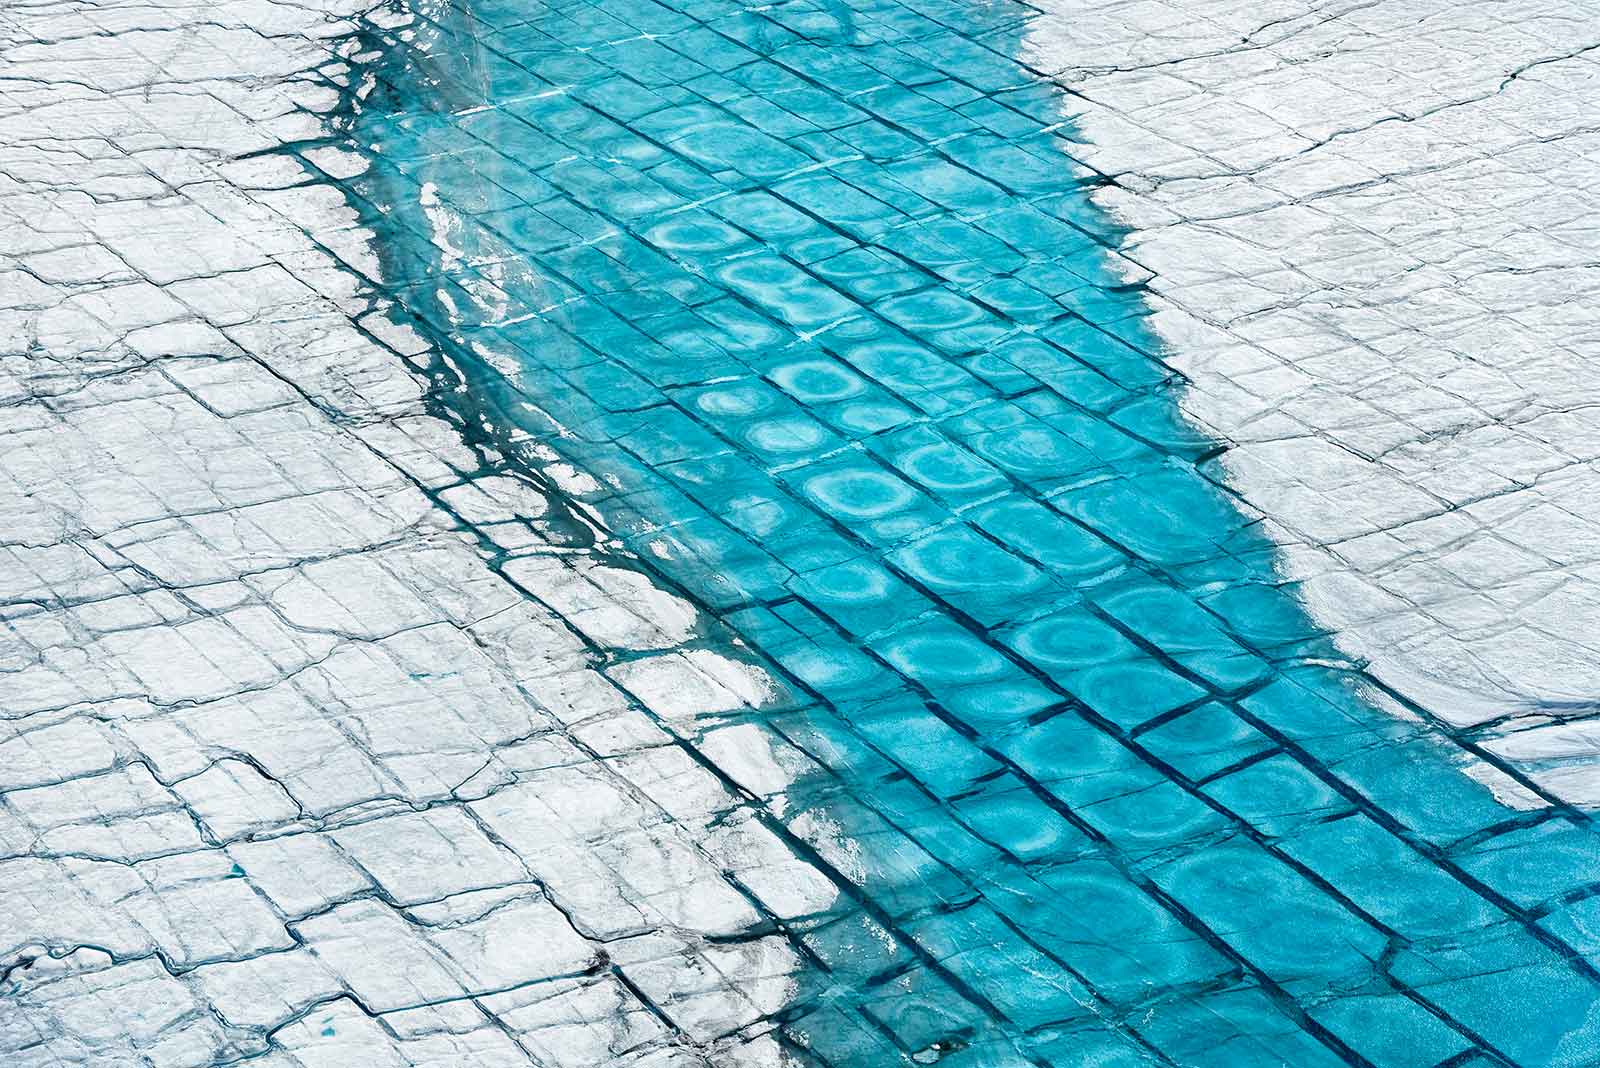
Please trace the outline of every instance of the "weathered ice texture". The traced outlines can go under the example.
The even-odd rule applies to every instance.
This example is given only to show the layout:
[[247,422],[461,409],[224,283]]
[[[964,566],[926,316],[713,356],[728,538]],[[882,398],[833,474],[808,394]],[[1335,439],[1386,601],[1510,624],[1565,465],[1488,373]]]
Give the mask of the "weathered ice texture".
[[1156,322],[1189,386],[1184,410],[1228,449],[1218,460],[1230,483],[1262,512],[1316,613],[1382,676],[1456,724],[1478,727],[1491,748],[1534,769],[1550,788],[1587,805],[1600,797],[1600,592],[1600,190],[1600,19],[1584,0],[1518,3],[1446,0],[1114,3],[1051,0],[1030,27],[1026,57],[1072,90],[1067,109],[1085,141],[1079,157],[1115,180],[1098,198],[1134,228],[1126,253],[1148,271]]
[[339,193],[314,188],[281,145],[319,136],[349,66],[333,54],[353,28],[336,5],[209,1],[201,5],[30,4],[0,12],[0,789],[0,1062],[12,1066],[263,1066],[528,1065],[673,1064],[770,1062],[769,1024],[739,1032],[784,1004],[793,957],[762,923],[764,900],[801,913],[827,907],[835,892],[599,669],[614,650],[671,654],[662,672],[747,686],[732,660],[671,653],[699,627],[694,609],[606,562],[604,549],[491,445],[473,443],[427,395],[441,372],[415,337],[365,313],[354,275],[326,250],[366,245]]
[[[28,1066],[863,1068],[938,1063],[947,1068],[1594,1068],[1600,1064],[1600,851],[1572,733],[1520,731],[1415,679],[1438,677],[1441,634],[1486,673],[1504,620],[1465,630],[1398,585],[1417,566],[1515,582],[1448,522],[1539,529],[1523,499],[1573,472],[1442,460],[1467,385],[1424,370],[1470,286],[1385,281],[1393,256],[1482,273],[1476,228],[1449,219],[1377,236],[1378,209],[1345,211],[1371,240],[1307,227],[1297,191],[1274,213],[1242,174],[1304,148],[1287,131],[1263,140],[1237,114],[1264,45],[1369,25],[1368,75],[1454,89],[1404,49],[1409,34],[1459,51],[1468,81],[1534,11],[1440,7],[1447,32],[1389,10],[1241,13],[1249,28],[1150,3],[1045,11],[1010,0],[695,0],[127,3],[14,4],[0,20],[0,851],[0,1061]],[[1575,371],[1534,385],[1546,348],[1527,346],[1516,408],[1476,400],[1486,430],[1524,440],[1570,403]],[[1276,87],[1257,111],[1296,107],[1350,146],[1418,124]],[[1496,305],[1477,293],[1480,327],[1578,342],[1583,328]],[[1319,287],[1372,285],[1346,322],[1276,273]],[[1551,666],[1519,700],[1565,709],[1575,683]],[[1516,484],[1454,509],[1445,490],[1492,469]],[[1340,38],[1293,57],[1306,72],[1360,50]],[[1379,466],[1336,450],[1404,431]],[[1199,68],[1148,100],[1173,53]],[[1543,215],[1517,232],[1532,243],[1561,228]],[[1557,69],[1529,65],[1500,97]],[[1350,654],[1384,642],[1378,673]]]

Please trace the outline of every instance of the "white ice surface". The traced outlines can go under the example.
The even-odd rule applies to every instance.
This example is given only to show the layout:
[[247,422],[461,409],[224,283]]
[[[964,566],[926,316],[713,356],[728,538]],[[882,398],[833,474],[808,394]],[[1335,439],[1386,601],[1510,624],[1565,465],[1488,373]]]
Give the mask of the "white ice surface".
[[1027,39],[1028,60],[1066,84],[1083,160],[1115,181],[1099,200],[1130,228],[1128,255],[1153,273],[1152,304],[1173,365],[1186,376],[1185,413],[1229,448],[1220,461],[1231,486],[1264,515],[1314,613],[1383,679],[1455,725],[1482,725],[1521,761],[1559,761],[1539,776],[1554,791],[1587,803],[1600,802],[1600,726],[1585,719],[1600,709],[1600,153],[1600,18],[1585,0],[1276,0],[1266,3],[1231,0],[1047,0]]
[[[778,840],[732,785],[693,760],[665,727],[699,730],[681,697],[647,682],[673,663],[716,688],[725,712],[775,694],[749,667],[688,648],[702,628],[694,607],[597,553],[559,549],[544,536],[545,500],[494,453],[475,452],[425,404],[420,340],[375,316],[327,247],[359,251],[371,244],[335,191],[312,187],[279,145],[318,135],[334,95],[299,74],[349,75],[336,53],[354,7],[342,1],[223,0],[205,4],[27,4],[0,9],[0,803],[0,1041],[0,1062],[12,1066],[201,1066],[247,1058],[265,1068],[454,1064],[523,1066],[777,1064],[768,1015],[793,993],[794,951],[758,927],[764,915],[808,915],[832,904],[837,886]],[[326,171],[347,163],[330,150],[316,156]],[[496,571],[485,548],[514,554]]]

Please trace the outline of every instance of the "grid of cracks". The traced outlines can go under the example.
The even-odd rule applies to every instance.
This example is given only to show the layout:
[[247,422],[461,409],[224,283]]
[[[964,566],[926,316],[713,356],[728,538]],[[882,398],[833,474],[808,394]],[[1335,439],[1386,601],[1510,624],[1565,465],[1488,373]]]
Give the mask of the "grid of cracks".
[[[1201,702],[1179,708],[1142,724],[1130,731],[1099,716],[1063,693],[1057,695],[1065,698],[1058,705],[1041,714],[1038,726],[1059,715],[1081,715],[1099,729],[1116,738],[1118,743],[1137,755],[1139,759],[1161,771],[1214,810],[1222,808],[1214,799],[1196,789],[1205,783],[1227,777],[1229,773],[1247,768],[1282,753],[1287,753],[1309,766],[1332,789],[1353,806],[1376,820],[1384,814],[1377,805],[1327,769],[1294,740],[1267,720],[1241,712],[1242,717],[1275,743],[1274,748],[1246,758],[1234,765],[1193,781],[1184,776],[1151,752],[1137,740],[1138,736],[1155,729],[1190,711]],[[1484,828],[1459,841],[1446,843],[1442,849],[1408,832],[1397,820],[1389,819],[1389,829],[1399,834],[1426,856],[1443,858],[1445,853],[1464,845],[1475,844],[1499,832],[1551,818],[1582,821],[1584,817],[1559,804],[1553,804],[1548,812],[1516,818],[1505,823]],[[1063,814],[1090,837],[1104,844],[1105,836],[1075,813],[1000,751],[992,748],[985,751],[989,756],[1018,775],[1041,800]],[[1203,686],[1211,685],[1184,665],[1166,656],[1158,647],[1143,639],[1137,631],[1129,628],[1112,615],[1100,611],[1098,617],[1150,652],[1174,673]],[[695,746],[693,737],[679,739],[678,743],[704,767],[716,774],[731,791],[744,798],[745,803],[754,805],[758,799],[742,789],[728,773],[718,768],[714,759]],[[817,866],[826,866],[826,862],[805,843],[789,832],[778,819],[770,819],[764,812],[761,818],[769,821],[775,833],[783,834],[797,853],[806,854]],[[456,395],[456,390],[446,387],[450,382],[449,372],[441,364],[430,367],[437,385],[435,397]],[[1502,900],[1494,902],[1520,923],[1539,917],[1546,905],[1532,911],[1520,910]],[[469,530],[491,556],[504,556],[504,552],[493,540],[463,521],[462,528]],[[596,645],[584,634],[574,631],[589,646],[590,655],[603,662],[615,660],[608,650]],[[1364,1063],[1336,1037],[1324,1033],[1325,1039],[1340,1054],[1356,1063]],[[1292,857],[1283,857],[1279,857],[1326,890],[1326,882]],[[593,974],[603,970],[624,977],[627,968],[610,966],[603,962],[590,966],[583,974]],[[750,607],[749,603],[731,604],[703,602],[702,608],[723,612],[743,607]],[[924,962],[950,976],[950,972],[932,955],[923,950],[919,955]],[[497,413],[500,417],[485,420],[481,415],[477,417],[481,423],[486,421],[496,426],[515,425],[515,421],[502,413]],[[959,719],[946,715],[944,720],[958,731],[969,735],[976,734]],[[914,576],[902,572],[900,577],[926,595],[932,592]],[[1472,887],[1476,881],[1467,873],[1456,871],[1454,875]],[[769,608],[789,603],[787,598],[760,602]],[[981,629],[972,618],[957,615],[969,629]],[[1241,689],[1224,695],[1236,700],[1245,697],[1248,691]],[[797,690],[806,691],[806,686],[791,674],[789,681]],[[937,805],[944,806],[947,799],[936,797],[930,792],[925,795]],[[434,339],[448,349],[449,337],[436,333]],[[525,596],[537,599],[537,590],[523,588],[519,591]],[[967,988],[963,991],[981,1004],[984,998]],[[1586,892],[1581,888],[1568,895],[1570,900],[1576,900]],[[902,940],[912,946],[918,945],[915,938],[902,934]],[[1001,649],[1001,654],[1016,663],[1017,659],[1009,650]],[[438,503],[441,494],[430,488],[426,492]],[[1348,907],[1364,916],[1364,911],[1344,898]],[[1501,770],[1515,776],[1516,770],[1501,763]],[[835,872],[836,881],[848,887],[849,881]],[[807,953],[803,940],[794,937],[793,942]],[[785,928],[789,926],[768,916],[774,926]],[[1463,1029],[1468,1038],[1483,1042],[1468,1029]],[[1243,832],[1248,836],[1259,836],[1259,832],[1247,828]],[[687,599],[696,599],[689,592],[679,589],[679,593]],[[1449,1058],[1452,1062],[1466,1059],[1469,1053]],[[1233,952],[1220,938],[1215,938],[1229,954]],[[635,995],[648,1003],[648,999],[641,991],[635,990]],[[1152,887],[1152,892],[1159,900],[1161,896],[1159,889]],[[1172,906],[1182,915],[1182,907],[1173,902]],[[943,714],[934,701],[929,705]],[[427,363],[417,360],[418,366],[429,367]],[[1535,928],[1537,938],[1542,934],[1542,929]],[[1033,671],[1034,678],[1042,678],[1037,671]],[[514,451],[514,446],[507,445],[507,451]],[[480,397],[474,399],[474,404],[483,401]],[[1125,546],[1116,546],[1121,551],[1127,551]],[[1489,763],[1494,763],[1494,757],[1488,756]],[[888,916],[879,909],[878,916]],[[1524,788],[1532,785],[1524,780]],[[501,471],[506,469],[498,466],[494,470]],[[760,907],[752,893],[751,899]],[[541,479],[538,484],[549,486]],[[1268,843],[1269,850],[1277,848]],[[986,1005],[992,1012],[995,1006]],[[848,530],[839,533],[848,536]],[[1411,991],[1407,996],[1417,996]],[[836,632],[844,633],[835,626]]]
[[[1446,851],[1408,833],[1401,823],[1322,766],[1270,724],[1245,714],[1246,721],[1277,743],[1277,749],[1247,758],[1241,766],[1247,766],[1280,752],[1288,752],[1305,762],[1327,785],[1353,803],[1357,809],[1406,841],[1431,860],[1444,866],[1453,876],[1487,897],[1498,907],[1527,927],[1533,937],[1559,952],[1575,967],[1586,974],[1593,972],[1579,955],[1562,945],[1545,931],[1531,924],[1543,912],[1527,915],[1501,895],[1447,860]],[[1552,806],[1547,812],[1532,816],[1515,817],[1490,830],[1477,832],[1471,837],[1473,844],[1495,833],[1529,826],[1548,818],[1557,818],[1586,824],[1586,817],[1547,795],[1541,796]],[[1113,617],[1100,612],[1101,618],[1123,632],[1123,636],[1141,646],[1161,660],[1165,666],[1193,682],[1205,684],[1205,680],[1164,654],[1158,647],[1147,641],[1136,631],[1129,629]],[[986,754],[1021,777],[1041,800],[1058,807],[1070,819],[1077,820],[1068,807],[1052,796],[1043,786],[1026,775],[1022,770],[996,750],[985,750]],[[1540,789],[1514,767],[1486,752],[1474,750],[1469,740],[1465,745],[1487,763],[1494,766],[1535,795],[1542,795]],[[1247,690],[1219,695],[1211,693],[1185,707],[1180,707],[1159,720],[1143,725],[1147,729],[1159,726],[1167,720],[1191,711],[1215,695],[1238,701],[1248,696]],[[1115,733],[1122,733],[1114,723],[1096,717],[1068,694],[1058,690],[1064,708],[1089,716],[1100,727]],[[1333,890],[1330,884],[1304,865],[1284,855],[1268,842],[1261,843],[1311,881],[1327,890]],[[976,737],[976,732],[959,718],[943,713],[926,690],[920,690],[913,682],[913,687],[930,699],[930,708],[941,714],[952,728],[971,737]],[[730,604],[702,605],[707,608],[717,608],[724,612],[744,610],[759,602],[765,607],[780,606],[788,602],[787,598],[757,602],[735,602]],[[1174,779],[1182,781],[1183,777],[1173,768],[1141,749],[1130,740],[1129,744],[1141,757]],[[1041,681],[1049,683],[1037,670],[1021,662],[1010,650],[1000,646],[995,646],[998,652]],[[896,576],[923,594],[932,597],[934,592],[923,585],[917,577],[902,571]],[[790,203],[795,208],[826,228],[847,238],[829,221],[819,217],[803,205]],[[979,623],[957,611],[953,611],[971,631],[982,633],[983,628]],[[1371,916],[1335,891],[1339,899],[1358,914],[1377,923]],[[720,438],[724,444],[737,445],[716,427],[706,427],[709,433]],[[1587,896],[1593,887],[1574,890],[1568,900],[1578,900]],[[1345,1056],[1357,1056],[1335,1038],[1330,1041]],[[1080,828],[1093,837],[1098,832],[1078,820]],[[791,676],[789,681],[798,688],[805,689],[801,681]],[[1220,805],[1200,794],[1206,804],[1219,809]],[[1467,1031],[1468,1035],[1480,1044],[1487,1045],[1482,1038]],[[679,406],[680,413],[693,419],[693,412]],[[841,637],[849,638],[841,626],[833,625]],[[1235,769],[1230,767],[1207,778],[1215,778]],[[836,532],[848,537],[851,532],[836,526]],[[940,804],[939,799],[929,791],[928,799]],[[1424,1003],[1420,996],[1408,991],[1407,996],[1416,997],[1419,1003]],[[446,340],[441,332],[435,335],[442,342]],[[1189,783],[1186,788],[1194,790],[1196,784]],[[1413,714],[1423,711],[1412,706]],[[516,417],[513,413],[508,417],[513,423]],[[1114,546],[1125,552],[1126,546]],[[813,693],[812,697],[821,700],[820,695]],[[1397,695],[1390,693],[1391,699],[1398,699]],[[1199,459],[1209,458],[1202,454]]]

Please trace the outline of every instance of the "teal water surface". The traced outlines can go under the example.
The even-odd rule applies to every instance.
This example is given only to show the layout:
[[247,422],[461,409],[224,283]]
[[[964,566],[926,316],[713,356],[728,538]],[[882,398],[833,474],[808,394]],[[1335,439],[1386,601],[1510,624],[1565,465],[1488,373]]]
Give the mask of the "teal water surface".
[[811,768],[764,817],[799,851],[821,849],[816,827],[844,832],[857,862],[832,868],[846,892],[826,916],[771,916],[811,971],[780,1023],[794,1055],[825,1065],[1375,1066],[1600,1064],[1600,864],[1588,815],[1554,804],[1513,812],[1463,772],[1464,742],[1373,687],[1309,621],[1254,514],[1222,488],[1214,443],[1187,426],[1119,231],[1089,200],[1098,176],[1075,162],[1064,94],[1018,60],[1032,7],[974,0],[857,0],[744,7],[719,0],[608,0],[602,4],[472,0],[376,17],[362,39],[363,94],[349,106],[348,136],[372,166],[337,183],[379,238],[381,295],[440,348],[439,401],[477,433],[595,476],[568,499],[599,514],[638,566],[684,592],[720,622],[717,640],[771,666],[793,696],[746,719],[790,765]]

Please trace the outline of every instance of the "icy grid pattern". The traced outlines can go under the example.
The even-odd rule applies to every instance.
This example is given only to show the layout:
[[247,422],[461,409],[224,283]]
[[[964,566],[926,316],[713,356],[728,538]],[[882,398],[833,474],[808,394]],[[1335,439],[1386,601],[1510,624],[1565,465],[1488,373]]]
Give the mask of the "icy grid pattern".
[[1527,773],[1366,678],[1306,616],[1259,515],[1226,491],[1216,442],[1179,416],[1180,381],[1147,322],[1149,272],[1122,255],[1056,88],[1018,60],[1038,13],[1009,4],[664,5],[430,5],[331,19],[301,6],[27,8],[7,13],[6,222],[19,263],[7,283],[9,602],[0,916],[8,916],[2,1037],[17,1064],[578,1065],[1580,1065],[1600,1062],[1591,822]]
[[1600,670],[1596,524],[1600,522],[1600,232],[1594,228],[1600,137],[1590,117],[1600,105],[1600,26],[1587,4],[1415,1],[1264,4],[1213,0],[1139,4],[1061,1],[1028,25],[1023,54],[1073,91],[1063,104],[1083,139],[1078,158],[1115,180],[1094,195],[1134,230],[1124,251],[1151,272],[1153,320],[1188,382],[1180,404],[1218,442],[1230,484],[1261,511],[1313,613],[1369,663],[1369,670],[1528,769],[1541,785],[1585,807],[1600,803],[1594,760]]

